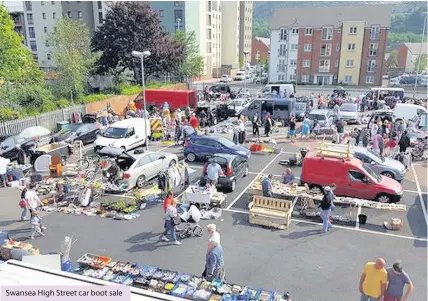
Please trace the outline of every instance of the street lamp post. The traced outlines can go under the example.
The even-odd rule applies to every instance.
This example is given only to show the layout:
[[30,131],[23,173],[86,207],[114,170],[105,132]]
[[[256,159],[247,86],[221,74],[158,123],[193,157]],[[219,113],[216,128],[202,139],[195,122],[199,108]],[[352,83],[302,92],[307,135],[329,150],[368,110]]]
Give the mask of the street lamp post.
[[257,82],[257,73],[258,73],[260,81],[261,84],[261,73],[260,58],[260,54],[259,50],[257,50],[256,57],[257,66],[256,69],[256,84]]
[[247,60],[247,56],[249,53],[249,51],[244,51],[244,68],[245,72],[244,85],[244,93],[246,96],[247,92],[247,80],[246,76],[247,70],[246,66]]
[[141,62],[141,74],[143,98],[143,108],[144,118],[145,126],[144,124],[145,132],[145,140],[146,150],[148,150],[148,138],[149,140],[148,134],[147,127],[148,129],[147,122],[146,105],[145,85],[144,68],[144,57],[147,57],[151,55],[151,51],[138,52],[140,51],[132,51],[132,56],[137,57],[135,58],[140,58]]
[[181,18],[177,18],[177,22],[178,32],[180,29],[180,22],[182,21]]
[[270,61],[270,57],[271,51],[268,51],[268,61],[267,59],[268,67],[267,71],[268,79],[268,85],[270,82],[270,70],[271,66]]
[[421,41],[419,56],[417,57],[416,68],[416,78],[414,88],[414,95],[416,94],[416,90],[418,81],[419,73],[419,69],[421,62],[422,58],[421,54],[422,54],[424,38],[425,37],[425,33],[427,22],[427,12],[425,12],[424,15],[425,15]]

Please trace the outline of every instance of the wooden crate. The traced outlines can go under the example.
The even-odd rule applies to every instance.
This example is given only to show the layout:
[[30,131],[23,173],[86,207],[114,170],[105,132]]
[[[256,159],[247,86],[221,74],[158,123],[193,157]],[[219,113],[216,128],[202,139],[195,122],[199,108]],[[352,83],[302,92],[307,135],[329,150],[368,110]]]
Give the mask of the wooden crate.
[[287,200],[264,197],[259,195],[254,195],[252,201],[249,206],[250,210],[249,219],[250,224],[254,224],[281,229],[288,229],[291,221],[291,215],[293,204],[293,202]]

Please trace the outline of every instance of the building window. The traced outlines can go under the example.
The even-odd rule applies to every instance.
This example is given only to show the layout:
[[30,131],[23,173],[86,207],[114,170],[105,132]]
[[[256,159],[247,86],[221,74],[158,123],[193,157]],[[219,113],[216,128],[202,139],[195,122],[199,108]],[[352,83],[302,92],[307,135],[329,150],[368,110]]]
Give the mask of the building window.
[[347,60],[346,63],[346,67],[354,67],[354,60]]
[[44,32],[47,33],[48,32],[48,28],[46,27],[44,27]]
[[296,51],[298,48],[298,44],[291,44],[290,50],[292,51]]
[[330,66],[330,60],[320,60],[319,67],[319,72],[329,72]]
[[28,11],[32,11],[32,2],[30,1],[25,1],[25,9]]
[[161,18],[164,17],[164,10],[159,10],[159,15]]
[[70,18],[72,18],[72,14],[71,11],[68,11],[67,13],[67,17]]
[[371,27],[370,38],[372,40],[378,40],[380,36],[380,26],[378,25],[374,25]]
[[284,77],[285,79],[284,75],[278,75],[278,81],[284,81]]
[[295,59],[291,59],[289,63],[290,66],[296,66],[297,64],[297,60]]
[[335,66],[338,67],[339,66],[339,62],[338,58],[335,62]]
[[295,81],[296,79],[296,75],[295,74],[291,74],[290,76],[289,74],[289,80],[291,81]]
[[212,10],[212,5],[211,1],[207,1],[207,8],[208,12],[211,12]]
[[48,40],[45,40],[45,46],[47,47],[51,46],[50,45]]
[[322,44],[321,46],[321,50],[320,55],[323,56],[330,56],[331,54],[331,44]]
[[340,50],[340,44],[336,44],[336,52],[339,52]]
[[348,75],[344,77],[344,83],[352,83],[352,76]]
[[54,20],[55,18],[56,20],[56,13],[54,11],[52,15]]
[[29,25],[33,25],[34,24],[33,15],[34,14],[27,14],[27,22]]
[[30,27],[28,28],[29,32],[29,38],[36,38],[35,33],[34,27]]
[[282,59],[278,61],[278,66],[277,71],[280,72],[285,72],[286,67],[286,63],[284,62],[287,62],[283,59]]
[[292,34],[298,34],[298,28],[293,28],[292,30]]
[[301,82],[305,83],[309,82],[309,75],[305,74],[302,74],[301,77]]
[[[212,34],[212,30],[211,29],[207,29],[207,36],[209,40],[211,40]],[[246,44],[245,47],[246,49]]]
[[313,33],[313,29],[311,28],[305,28],[305,35],[312,35]]
[[302,62],[302,66],[305,67],[310,67],[310,60],[303,60]]
[[311,52],[312,50],[312,44],[304,44],[304,52]]
[[45,19],[46,19],[46,13],[42,13],[42,18]]
[[83,13],[80,11],[78,11],[78,19],[81,20],[83,19]]
[[367,72],[375,72],[376,66],[376,60],[369,60],[367,63]]
[[51,60],[51,54],[48,53],[47,56],[47,60]]
[[51,1],[51,4],[54,5],[55,5],[55,1]]
[[287,54],[287,45],[285,44],[280,44],[279,52],[279,56],[286,56]]
[[282,41],[286,41],[287,39],[287,30],[285,29],[280,29],[280,40]]
[[357,32],[357,27],[350,27],[349,30],[349,34],[356,34]]
[[374,82],[375,77],[371,75],[367,75],[369,76],[366,76],[366,83],[369,84],[373,84]]
[[207,45],[207,53],[212,53],[212,47],[211,42],[208,42]]
[[174,1],[174,6],[177,6],[175,7],[180,6],[180,1]]
[[37,45],[35,40],[31,40],[30,43],[30,45],[31,51],[36,52],[37,50]]
[[355,43],[349,43],[348,46],[348,51],[355,51]]
[[323,28],[322,29],[322,40],[332,40],[332,38],[333,28],[331,27],[325,27]]
[[98,23],[102,24],[103,22],[103,16],[102,12],[99,12],[98,15]]
[[41,1],[41,5],[44,5],[44,1]]
[[102,9],[102,1],[97,1],[97,3],[98,9]]
[[370,43],[369,50],[369,56],[376,56],[377,52],[378,44],[376,43]]

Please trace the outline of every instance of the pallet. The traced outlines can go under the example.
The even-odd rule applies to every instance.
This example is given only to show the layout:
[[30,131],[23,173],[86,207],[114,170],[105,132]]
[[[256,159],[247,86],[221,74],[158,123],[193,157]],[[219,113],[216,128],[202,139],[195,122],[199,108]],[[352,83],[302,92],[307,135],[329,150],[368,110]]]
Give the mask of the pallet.
[[[274,228],[281,230],[288,230],[290,227],[291,219],[290,219],[284,224],[274,221],[279,219],[275,218],[253,214],[250,213],[249,218],[249,223],[251,224],[263,226],[263,227]],[[281,221],[285,221],[282,218]]]

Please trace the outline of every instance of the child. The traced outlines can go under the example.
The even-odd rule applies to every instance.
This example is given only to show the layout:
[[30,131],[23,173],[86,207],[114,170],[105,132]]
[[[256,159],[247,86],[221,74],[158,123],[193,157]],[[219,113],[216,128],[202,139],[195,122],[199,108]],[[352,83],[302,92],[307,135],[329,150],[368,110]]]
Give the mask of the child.
[[388,139],[388,140],[386,144],[385,155],[388,156],[392,156],[397,145],[398,145],[396,137]]
[[37,233],[41,236],[45,236],[45,234],[41,232],[47,228],[43,226],[42,225],[41,223],[42,219],[38,216],[38,212],[35,210],[33,210],[31,214],[31,222],[32,228],[31,239],[34,239],[34,235]]

